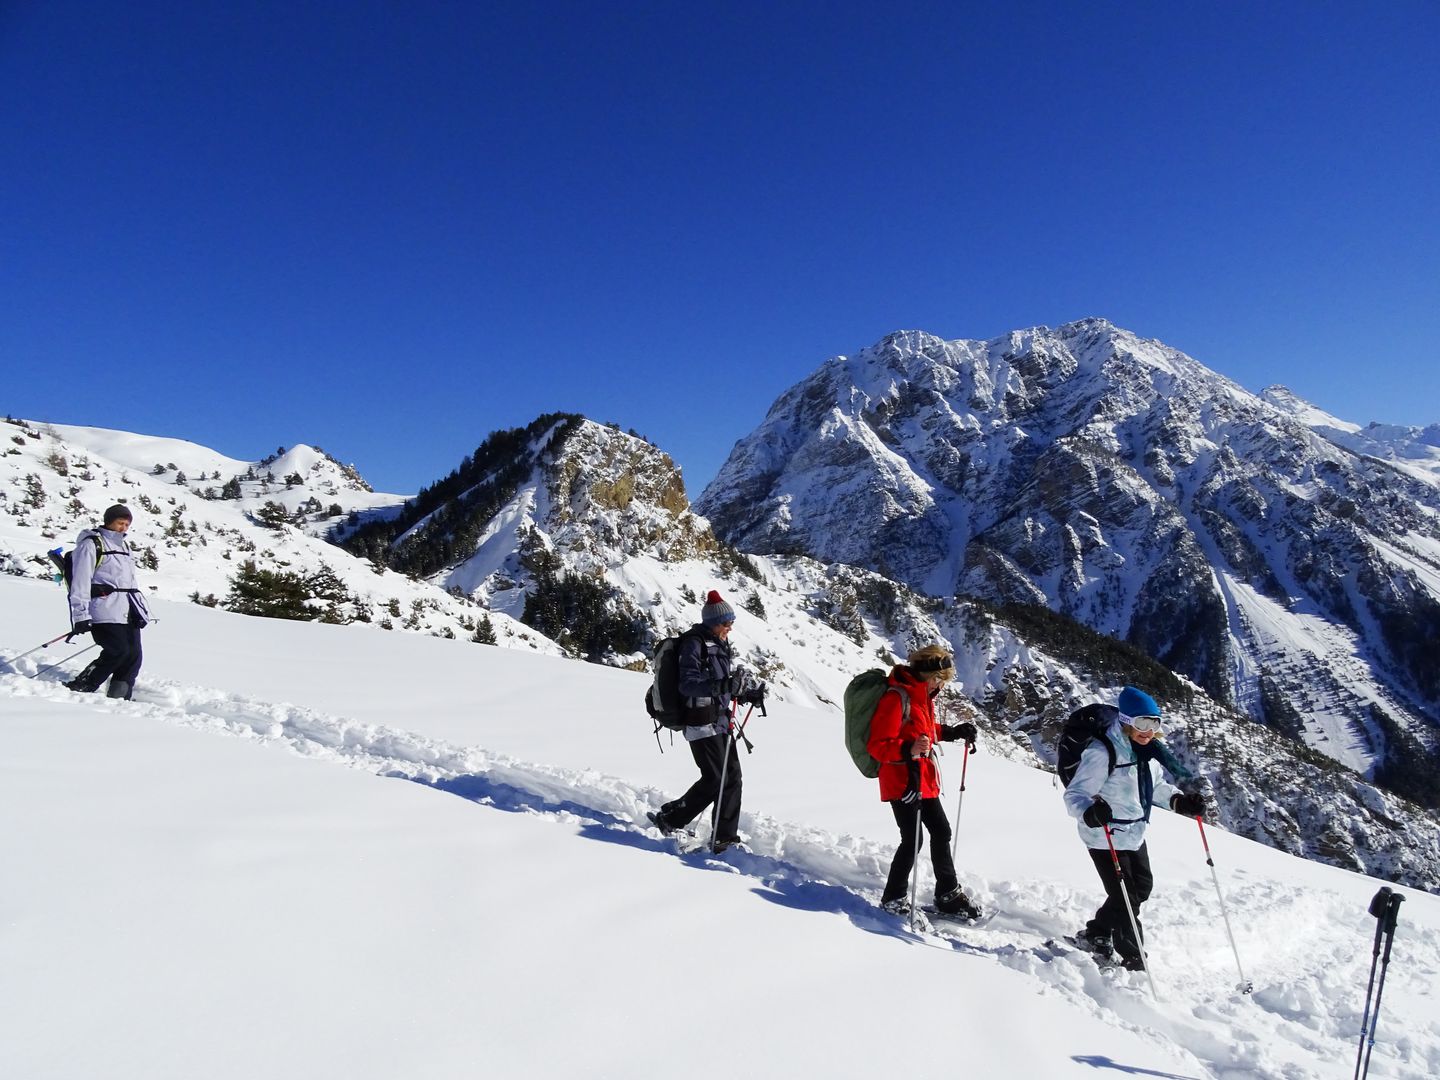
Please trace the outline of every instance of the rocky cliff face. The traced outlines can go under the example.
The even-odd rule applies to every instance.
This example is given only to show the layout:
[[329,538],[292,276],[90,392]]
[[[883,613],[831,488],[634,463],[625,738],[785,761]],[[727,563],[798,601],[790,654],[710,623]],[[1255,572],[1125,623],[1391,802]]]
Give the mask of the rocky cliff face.
[[[995,603],[1040,603],[1135,645],[1201,685],[1210,695],[1432,805],[1440,802],[1434,769],[1440,713],[1440,672],[1427,656],[1440,636],[1440,489],[1427,475],[1332,442],[1297,415],[1245,390],[1174,350],[1094,319],[1057,328],[1019,331],[991,341],[946,341],[918,332],[895,334],[852,357],[836,357],[780,398],[757,430],[740,441],[697,505],[724,539],[747,551],[796,553],[870,568],[933,596],[967,594]],[[1427,767],[1409,767],[1418,752]]]

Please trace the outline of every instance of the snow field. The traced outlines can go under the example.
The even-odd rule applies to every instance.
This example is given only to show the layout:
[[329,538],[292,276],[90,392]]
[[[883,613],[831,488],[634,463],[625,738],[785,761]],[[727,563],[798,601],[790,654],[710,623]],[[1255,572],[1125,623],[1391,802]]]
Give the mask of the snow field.
[[[528,1075],[669,1075],[696,1057],[695,1022],[740,1032],[714,1061],[716,1076],[743,1060],[762,1076],[799,1071],[871,1076],[876,1058],[816,1033],[904,986],[935,1002],[937,1067],[954,1055],[998,1075],[1093,1075],[1087,1056],[1183,1075],[1321,1077],[1354,1055],[1374,927],[1365,908],[1378,883],[1208,830],[1254,996],[1242,996],[1194,822],[1157,812],[1151,846],[1158,885],[1144,912],[1161,1003],[1150,1001],[1143,975],[1099,970],[1083,957],[1040,958],[1045,939],[1076,930],[1100,899],[1099,886],[1047,775],[980,755],[972,759],[959,829],[962,881],[994,915],[981,926],[916,939],[874,907],[894,843],[890,813],[842,756],[835,715],[789,708],[751,724],[758,751],[744,761],[749,852],[676,855],[679,846],[636,824],[694,777],[683,745],[658,755],[638,703],[644,676],[465,643],[260,620],[163,602],[135,703],[76,697],[48,677],[0,674],[0,721],[7,733],[5,861],[27,884],[0,902],[0,1008],[28,1037],[6,1046],[65,1045],[64,1030],[78,1027],[148,1063],[144,1070],[93,1068],[90,1075],[197,1075],[163,1054],[153,1027],[183,997],[189,1029],[223,1041],[248,1023],[278,1036],[234,1059],[279,1074],[389,1075],[483,1061]],[[1440,1030],[1433,996],[1440,967],[1440,916],[1435,899],[1406,890],[1372,1071],[1378,1077],[1440,1073]],[[0,589],[13,625],[45,625],[56,590],[6,579]],[[419,1058],[368,1057],[348,1045],[363,1030],[420,1032]],[[34,1054],[9,1076],[77,1075],[77,1059]],[[302,1003],[276,986],[281,966],[319,988]],[[52,1022],[26,1011],[34,999],[66,1002]],[[171,959],[202,956],[224,987]],[[193,1045],[207,1075],[228,1075],[204,1046]],[[28,673],[55,656],[50,650],[18,664]],[[69,984],[80,970],[93,973],[78,997]],[[564,1002],[589,1019],[551,1015]],[[25,651],[12,633],[0,656]]]

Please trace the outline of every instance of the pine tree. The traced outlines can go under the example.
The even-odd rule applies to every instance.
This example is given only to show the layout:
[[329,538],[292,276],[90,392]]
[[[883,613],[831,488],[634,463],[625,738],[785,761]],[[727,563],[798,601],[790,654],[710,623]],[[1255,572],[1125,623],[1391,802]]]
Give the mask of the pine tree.
[[229,610],[248,615],[304,621],[313,619],[317,614],[306,605],[309,595],[305,579],[295,572],[260,570],[253,560],[247,560],[230,580],[230,590],[224,605]]

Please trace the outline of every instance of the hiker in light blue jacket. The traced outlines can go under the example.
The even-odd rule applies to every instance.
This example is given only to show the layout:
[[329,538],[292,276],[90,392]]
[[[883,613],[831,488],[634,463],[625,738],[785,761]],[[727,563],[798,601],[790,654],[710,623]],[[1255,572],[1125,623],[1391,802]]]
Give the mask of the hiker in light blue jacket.
[[[1145,835],[1153,804],[1169,807],[1179,813],[1199,816],[1204,811],[1203,797],[1182,792],[1163,778],[1162,761],[1175,768],[1174,760],[1155,739],[1161,729],[1160,707],[1149,694],[1129,686],[1123,689],[1104,737],[1114,750],[1113,769],[1109,752],[1097,737],[1087,745],[1063,796],[1067,812],[1077,820],[1077,828],[1105,887],[1106,900],[1086,925],[1080,943],[1105,958],[1113,947],[1124,967],[1139,971],[1143,966],[1141,947],[1132,928],[1114,863],[1118,859],[1141,936],[1140,906],[1151,894],[1153,881]],[[1109,826],[1110,842],[1104,831]]]
[[71,637],[91,633],[102,653],[74,679],[64,684],[71,690],[90,693],[109,678],[108,697],[130,699],[142,661],[141,629],[151,621],[144,595],[138,588],[133,557],[125,537],[133,518],[127,506],[118,503],[106,509],[103,528],[82,530],[71,558],[72,572],[69,599],[72,627]]

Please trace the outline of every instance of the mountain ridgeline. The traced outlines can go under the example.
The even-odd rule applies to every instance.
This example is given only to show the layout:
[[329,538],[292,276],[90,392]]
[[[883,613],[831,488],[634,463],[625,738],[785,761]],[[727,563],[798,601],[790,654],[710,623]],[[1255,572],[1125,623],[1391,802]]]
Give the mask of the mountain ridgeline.
[[526,427],[493,432],[446,477],[421,489],[393,518],[362,523],[346,535],[340,545],[355,554],[413,577],[425,577],[452,566],[473,554],[485,527],[530,476],[538,459],[564,440],[584,419],[576,414],[544,414]]
[[1018,331],[991,341],[947,341],[919,332],[897,333],[852,357],[836,357],[780,397],[757,430],[740,441],[696,505],[725,540],[748,552],[798,554],[872,569],[929,595],[974,597],[992,605],[1041,605],[1128,643],[1204,688],[1208,694],[1433,808],[1440,804],[1440,667],[1433,662],[1440,631],[1440,487],[1432,474],[1344,446],[1177,351],[1093,318],[1058,328]]

